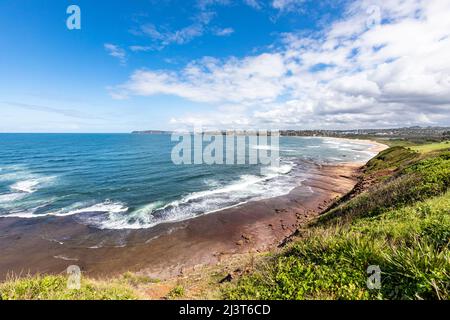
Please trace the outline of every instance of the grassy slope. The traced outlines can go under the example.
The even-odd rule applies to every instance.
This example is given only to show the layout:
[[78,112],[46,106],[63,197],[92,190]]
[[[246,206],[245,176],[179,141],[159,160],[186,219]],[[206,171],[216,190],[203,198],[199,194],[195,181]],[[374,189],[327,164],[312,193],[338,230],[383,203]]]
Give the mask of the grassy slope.
[[450,141],[446,141],[444,142],[429,144],[421,145],[417,146],[413,146],[410,148],[418,152],[425,153],[433,151],[445,149],[449,149],[450,147]]
[[[444,151],[421,154],[401,147],[387,149],[366,165],[361,181],[362,186],[366,180],[371,181],[366,191],[357,188],[338,206],[330,210],[308,229],[303,232],[302,237],[283,252],[270,258],[252,275],[244,277],[224,290],[224,297],[230,299],[427,299],[450,299],[450,191],[450,152]],[[369,265],[378,265],[382,272],[382,289],[369,290],[366,284],[368,276],[366,270]]]

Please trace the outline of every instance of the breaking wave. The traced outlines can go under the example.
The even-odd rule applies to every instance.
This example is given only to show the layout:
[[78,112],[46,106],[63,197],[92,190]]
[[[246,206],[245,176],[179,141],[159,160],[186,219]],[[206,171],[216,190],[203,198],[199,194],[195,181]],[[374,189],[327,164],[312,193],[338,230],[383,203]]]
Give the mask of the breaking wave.
[[239,180],[221,187],[213,188],[208,190],[190,193],[184,196],[180,199],[171,201],[167,203],[160,201],[153,202],[124,214],[124,211],[118,210],[111,210],[105,215],[90,216],[81,218],[84,222],[95,226],[102,229],[134,229],[149,228],[161,223],[180,221],[192,218],[199,215],[211,213],[243,204],[250,201],[265,199],[279,196],[287,194],[300,184],[299,180],[293,177],[288,176],[284,176],[292,170],[292,165],[285,164],[276,170],[272,167],[272,173],[264,176],[248,175],[241,176]]

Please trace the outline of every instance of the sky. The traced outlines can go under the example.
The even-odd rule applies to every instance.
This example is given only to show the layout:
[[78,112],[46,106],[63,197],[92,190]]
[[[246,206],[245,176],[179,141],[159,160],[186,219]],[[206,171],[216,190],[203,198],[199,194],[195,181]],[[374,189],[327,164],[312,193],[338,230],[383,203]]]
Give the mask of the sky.
[[[2,0],[0,4],[0,132],[129,132],[135,130],[169,130],[198,128],[217,129],[337,129],[384,128],[411,126],[450,126],[450,0],[438,0],[179,0],[108,0],[32,0],[28,1]],[[67,26],[67,9],[71,4],[80,7],[81,29],[70,30]]]

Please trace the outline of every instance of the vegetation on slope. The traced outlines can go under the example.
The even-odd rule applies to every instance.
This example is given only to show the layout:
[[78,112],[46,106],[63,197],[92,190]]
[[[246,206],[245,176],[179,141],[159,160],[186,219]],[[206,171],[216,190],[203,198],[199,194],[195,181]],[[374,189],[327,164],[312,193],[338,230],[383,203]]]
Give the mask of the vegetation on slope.
[[340,219],[347,221],[355,217],[366,217],[380,214],[389,209],[396,208],[429,198],[436,195],[440,195],[450,187],[450,152],[443,152],[424,157],[420,154],[415,155],[402,147],[403,151],[399,152],[397,146],[383,152],[368,163],[364,169],[362,179],[363,185],[365,180],[373,180],[376,175],[375,183],[367,190],[363,192],[357,188],[345,198],[350,199],[320,217],[319,222]]
[[379,172],[384,169],[389,169],[394,170],[399,168],[403,163],[403,165],[409,163],[407,162],[414,159],[417,157],[417,153],[413,151],[400,146],[396,146],[385,150],[381,152],[374,158],[368,162],[364,168],[364,172],[366,175],[372,173]]
[[[450,191],[450,152],[444,151],[423,155],[401,147],[394,147],[383,152],[364,168],[360,186],[350,193],[343,202],[330,210],[308,229],[303,232],[302,237],[281,253],[270,258],[253,274],[242,278],[235,284],[231,284],[224,292],[225,298],[232,299],[450,299]],[[381,289],[369,289],[367,283],[369,266],[378,266],[381,270]],[[368,180],[374,182],[368,187],[363,183]],[[365,185],[367,189],[361,191],[361,185]]]

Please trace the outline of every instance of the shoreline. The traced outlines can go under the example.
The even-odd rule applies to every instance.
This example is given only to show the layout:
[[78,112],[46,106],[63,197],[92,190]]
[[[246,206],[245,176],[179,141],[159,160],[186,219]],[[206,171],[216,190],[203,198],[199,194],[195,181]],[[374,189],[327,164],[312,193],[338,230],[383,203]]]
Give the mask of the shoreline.
[[[316,167],[310,178],[306,179],[301,187],[297,187],[287,195],[269,199],[249,202],[242,205],[184,221],[159,225],[151,229],[131,230],[98,230],[78,223],[71,217],[53,217],[46,219],[45,223],[30,220],[26,221],[15,218],[7,218],[0,220],[0,230],[6,230],[2,234],[0,244],[2,255],[0,263],[0,279],[4,280],[9,272],[18,275],[42,273],[64,273],[67,267],[74,264],[80,266],[85,275],[94,278],[115,276],[128,271],[139,272],[158,279],[168,279],[205,265],[212,265],[237,254],[265,252],[275,248],[287,237],[316,216],[337,198],[351,190],[356,183],[358,164],[346,164],[342,165]],[[124,240],[127,244],[123,247],[116,240]],[[70,235],[70,239],[64,241],[64,235]],[[104,246],[98,246],[103,240]]]
[[[149,229],[127,230],[99,230],[78,223],[74,217],[49,217],[42,221],[7,218],[0,219],[0,250],[2,254],[0,261],[0,281],[6,278],[7,274],[23,275],[40,273],[47,274],[64,273],[68,265],[78,265],[86,276],[96,278],[116,276],[128,271],[137,272],[159,279],[171,279],[202,266],[213,265],[240,254],[267,252],[275,249],[288,237],[317,216],[338,198],[351,190],[356,185],[359,168],[364,164],[355,162],[332,165],[316,165],[311,170],[309,177],[299,186],[286,195],[268,199],[253,201],[209,214],[178,222],[161,224]],[[371,141],[374,146],[373,152],[386,149],[387,146]]]
[[321,137],[323,138],[352,142],[356,141],[371,145],[371,147],[366,150],[371,152],[378,153],[390,147],[386,145],[376,141],[368,139],[351,138],[331,137]]

